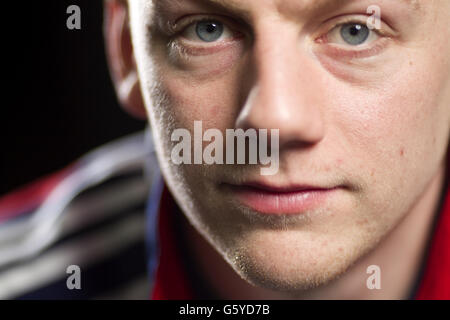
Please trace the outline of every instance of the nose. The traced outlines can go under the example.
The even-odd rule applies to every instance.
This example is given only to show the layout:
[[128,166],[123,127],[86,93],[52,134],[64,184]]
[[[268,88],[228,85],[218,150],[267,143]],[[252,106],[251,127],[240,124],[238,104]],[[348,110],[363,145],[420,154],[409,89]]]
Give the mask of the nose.
[[279,129],[280,139],[280,147],[287,144],[308,145],[318,143],[324,137],[324,125],[319,98],[323,89],[321,83],[318,69],[308,51],[300,48],[298,38],[288,33],[274,33],[272,28],[267,28],[255,41],[253,47],[251,68],[252,75],[245,78],[253,83],[247,83],[244,87],[250,88],[243,106],[237,119],[236,126],[245,130],[250,128],[259,129]]

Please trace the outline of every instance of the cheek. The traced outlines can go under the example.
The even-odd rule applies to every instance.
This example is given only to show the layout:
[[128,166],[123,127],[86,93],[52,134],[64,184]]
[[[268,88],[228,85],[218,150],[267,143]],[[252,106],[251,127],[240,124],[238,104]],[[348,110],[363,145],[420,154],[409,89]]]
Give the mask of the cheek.
[[335,95],[331,112],[332,121],[339,132],[335,135],[343,138],[345,146],[353,156],[352,160],[354,168],[358,169],[371,189],[379,188],[379,192],[386,197],[387,191],[380,190],[405,190],[415,185],[416,190],[411,190],[412,195],[425,185],[437,168],[448,144],[449,120],[448,98],[444,96],[448,89],[449,72],[442,73],[443,63],[434,63],[428,58],[418,55],[410,59],[403,59],[403,62],[398,61],[401,72],[384,76],[376,86],[357,86],[335,81],[333,91]]
[[241,70],[237,67],[229,70],[225,73],[221,75],[216,75],[207,81],[199,81],[195,75],[189,76],[182,76],[177,72],[168,71],[160,73],[159,80],[159,94],[164,95],[165,104],[154,106],[159,114],[165,114],[166,118],[170,117],[171,121],[177,127],[192,128],[194,121],[199,120],[203,121],[204,128],[215,128],[220,129],[233,128],[235,119],[239,111],[239,83],[241,75]]

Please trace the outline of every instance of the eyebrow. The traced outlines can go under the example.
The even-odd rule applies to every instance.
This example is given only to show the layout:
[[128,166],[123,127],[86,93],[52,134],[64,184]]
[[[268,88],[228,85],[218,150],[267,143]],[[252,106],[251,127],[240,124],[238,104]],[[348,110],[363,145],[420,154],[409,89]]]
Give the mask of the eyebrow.
[[[361,1],[359,0],[304,0],[305,2],[309,2],[313,4],[319,3],[320,6],[326,5],[330,5],[331,3],[342,2],[350,2]],[[216,4],[222,6],[228,6],[231,4],[232,7],[238,7],[238,5],[233,3],[235,1],[225,0],[202,0],[200,1],[211,2],[212,4]],[[420,0],[399,0],[416,9],[420,8]]]
[[[243,7],[241,3],[245,3],[245,0],[162,0],[162,2],[171,3],[181,3],[189,1],[189,2],[222,9],[231,13],[237,14],[243,17],[250,17],[252,12],[248,9]],[[349,3],[361,1],[362,0],[298,0],[298,4],[303,4],[305,14],[320,11],[331,10]],[[398,1],[414,10],[419,10],[421,7],[421,0],[390,0],[393,1]]]

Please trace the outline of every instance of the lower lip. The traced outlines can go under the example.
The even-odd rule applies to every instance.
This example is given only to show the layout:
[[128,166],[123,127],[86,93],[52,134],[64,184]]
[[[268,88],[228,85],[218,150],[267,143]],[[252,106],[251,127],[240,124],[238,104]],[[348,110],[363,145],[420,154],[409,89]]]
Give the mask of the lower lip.
[[251,187],[235,187],[231,188],[240,203],[260,213],[271,215],[287,215],[300,214],[324,204],[330,196],[336,192],[338,188],[326,189],[317,189],[288,192],[280,192],[268,191]]

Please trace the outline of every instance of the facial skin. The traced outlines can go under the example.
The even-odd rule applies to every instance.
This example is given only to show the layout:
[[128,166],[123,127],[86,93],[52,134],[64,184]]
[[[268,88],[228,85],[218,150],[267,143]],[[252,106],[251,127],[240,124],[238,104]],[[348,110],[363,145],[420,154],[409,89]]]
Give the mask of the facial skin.
[[[242,278],[259,287],[294,297],[314,288],[327,285],[371,253],[396,230],[403,230],[402,239],[418,237],[425,240],[441,187],[450,125],[450,0],[405,1],[373,0],[369,1],[249,0],[198,1],[194,0],[132,0],[128,5],[135,64],[141,89],[165,181],[188,220]],[[202,120],[204,129],[253,128],[280,129],[280,170],[275,176],[261,176],[258,166],[218,165],[173,165],[169,159],[173,144],[170,140],[171,132],[178,127],[193,130],[194,120]],[[241,204],[226,186],[240,184],[249,181],[257,181],[277,186],[301,184],[338,188],[326,201],[300,215],[264,217]],[[381,7],[381,29],[373,31],[364,44],[353,46],[343,40],[339,31],[342,24],[352,22],[365,24],[368,17],[366,10],[371,4]],[[195,33],[196,20],[205,18],[223,23],[224,33],[218,41],[203,42]],[[415,247],[414,260],[419,256],[423,243],[419,241]]]

